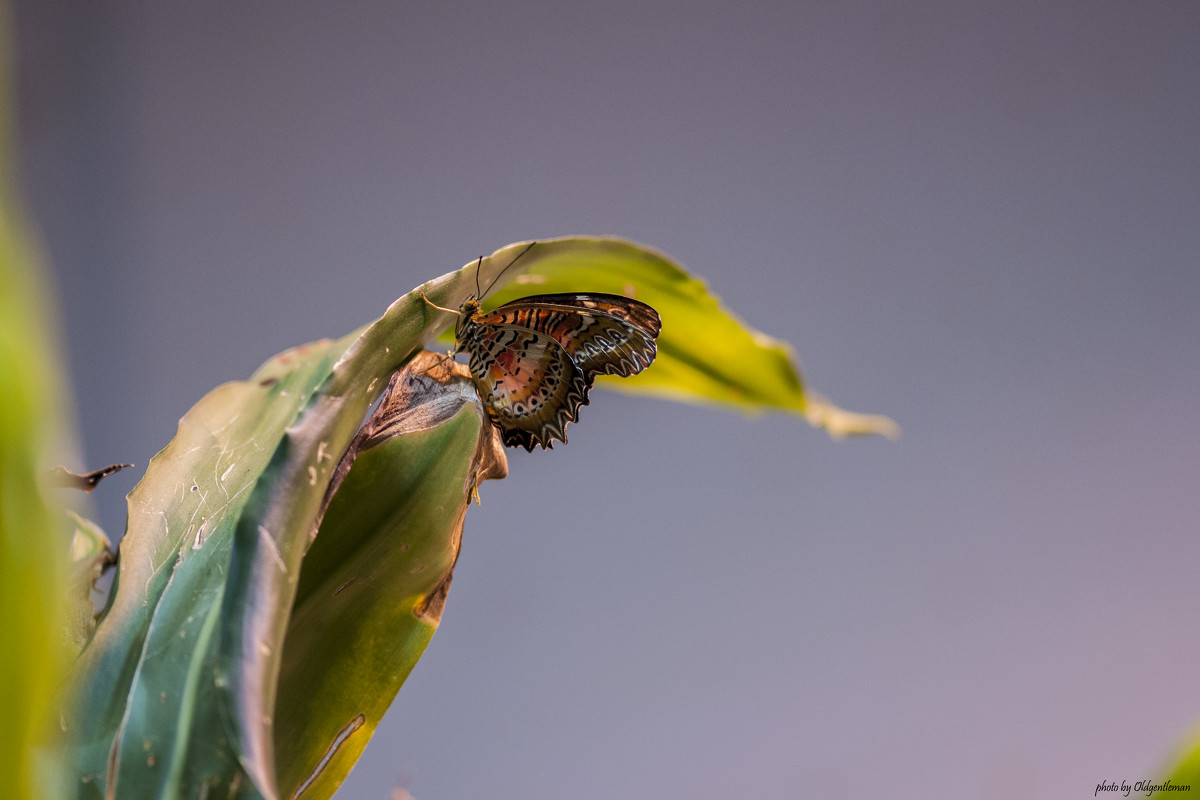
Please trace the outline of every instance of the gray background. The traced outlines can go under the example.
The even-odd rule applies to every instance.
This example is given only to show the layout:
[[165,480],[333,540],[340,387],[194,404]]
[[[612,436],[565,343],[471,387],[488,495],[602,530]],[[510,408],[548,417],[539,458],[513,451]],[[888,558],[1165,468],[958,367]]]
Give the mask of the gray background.
[[[909,3],[431,2],[130,4],[21,0],[16,3],[25,186],[56,273],[88,464],[148,460],[199,396],[291,345],[358,327],[411,287],[514,240],[578,233],[622,235],[661,248],[707,279],[730,307],[760,329],[795,343],[810,383],[849,408],[892,414],[905,436],[836,444],[791,416],[741,416],[598,392],[564,449],[510,455],[512,474],[469,513],[464,549],[442,627],[348,783],[347,797],[381,799],[400,778],[419,799],[478,798],[1090,797],[1098,781],[1165,777],[1163,764],[1200,716],[1200,637],[1196,633],[1200,451],[1200,4],[1193,2]],[[133,475],[118,476],[97,493],[101,523],[119,532]]]

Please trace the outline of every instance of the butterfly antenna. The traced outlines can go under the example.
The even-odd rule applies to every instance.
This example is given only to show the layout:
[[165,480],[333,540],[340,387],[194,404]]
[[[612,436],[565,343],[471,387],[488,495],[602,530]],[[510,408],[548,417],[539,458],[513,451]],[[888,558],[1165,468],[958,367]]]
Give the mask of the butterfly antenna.
[[[483,294],[489,292],[503,274],[533,248],[538,242],[532,242],[501,270],[488,286],[484,292],[476,295],[476,299],[482,299]],[[477,269],[477,290],[478,288],[478,267]]]
[[440,311],[451,313],[456,315],[459,313],[457,310],[444,307],[441,306],[428,299],[422,290],[418,290],[419,295],[427,305]]
[[481,255],[477,261],[476,270],[475,280],[476,286],[476,290],[475,299],[480,299],[481,295],[480,290],[479,277],[481,264],[483,256]]

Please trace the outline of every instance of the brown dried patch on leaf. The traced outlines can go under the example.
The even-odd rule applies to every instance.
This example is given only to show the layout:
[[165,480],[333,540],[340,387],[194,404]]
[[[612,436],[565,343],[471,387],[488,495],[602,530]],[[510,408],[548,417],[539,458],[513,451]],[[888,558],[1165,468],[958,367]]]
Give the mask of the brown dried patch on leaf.
[[481,405],[475,385],[466,366],[444,355],[423,350],[415,356],[403,370],[394,375],[379,407],[363,429],[363,448],[373,447],[395,435],[434,428],[452,417],[466,402]]
[[[358,453],[362,450],[377,446],[394,436],[433,428],[449,419],[467,402],[483,407],[468,368],[443,354],[423,351],[415,356],[405,368],[393,374],[376,410],[359,431],[336,468],[323,504],[325,509],[348,473]],[[488,436],[481,441],[478,457],[479,467],[468,490],[473,494],[481,481],[493,479],[502,479],[508,475],[507,457],[497,429],[490,427]]]
[[452,566],[438,586],[421,600],[414,608],[413,613],[417,618],[435,625],[439,623],[443,611],[450,586],[452,582],[454,567]]

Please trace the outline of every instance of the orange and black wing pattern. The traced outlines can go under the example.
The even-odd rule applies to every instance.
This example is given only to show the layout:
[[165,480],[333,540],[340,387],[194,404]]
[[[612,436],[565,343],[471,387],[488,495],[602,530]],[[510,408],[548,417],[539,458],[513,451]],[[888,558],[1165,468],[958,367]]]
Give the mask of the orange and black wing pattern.
[[469,355],[469,367],[492,421],[500,428],[505,445],[532,448],[536,444],[549,449],[555,439],[566,442],[565,426],[577,420],[580,406],[588,404],[588,393],[597,374],[608,374],[626,377],[640,372],[652,363],[657,353],[655,340],[662,328],[658,313],[646,304],[617,295],[597,294],[554,294],[525,297],[480,314],[474,302],[465,303],[457,333],[457,349]]
[[661,321],[656,311],[646,304],[619,295],[597,294],[551,294],[521,298],[480,316],[480,322],[524,327],[549,335],[567,350],[590,384],[597,374],[608,374],[626,377],[640,372],[652,363],[657,353],[655,340],[661,330]]

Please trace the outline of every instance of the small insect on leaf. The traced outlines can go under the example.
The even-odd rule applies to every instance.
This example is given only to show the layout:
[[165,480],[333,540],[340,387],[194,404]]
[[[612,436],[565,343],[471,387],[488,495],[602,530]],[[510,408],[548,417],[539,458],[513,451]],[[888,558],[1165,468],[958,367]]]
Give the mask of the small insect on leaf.
[[[455,331],[456,352],[467,353],[469,369],[491,420],[500,430],[505,445],[532,451],[535,444],[549,450],[555,438],[566,443],[566,424],[577,421],[580,407],[589,403],[589,393],[597,375],[631,376],[640,372],[654,362],[661,325],[659,314],[648,305],[619,295],[592,293],[563,293],[529,296],[512,301],[488,312],[481,312],[478,294],[468,299],[461,306]],[[520,259],[528,247],[507,266]]]

